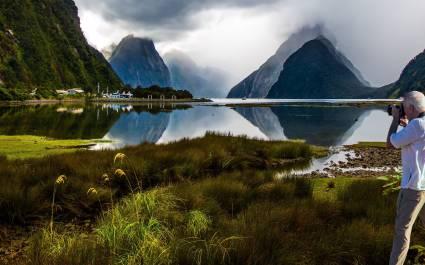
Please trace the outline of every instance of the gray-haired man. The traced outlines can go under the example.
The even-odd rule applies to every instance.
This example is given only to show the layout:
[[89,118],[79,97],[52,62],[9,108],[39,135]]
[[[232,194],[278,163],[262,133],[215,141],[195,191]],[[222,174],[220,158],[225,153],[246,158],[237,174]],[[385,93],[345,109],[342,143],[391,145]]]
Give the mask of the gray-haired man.
[[[402,265],[406,258],[409,247],[412,228],[418,216],[425,222],[425,209],[422,210],[425,200],[425,101],[424,93],[413,91],[406,94],[403,100],[403,104],[405,117],[400,117],[400,111],[393,106],[392,111],[393,121],[389,130],[387,141],[387,147],[401,148],[402,156],[402,167],[403,171],[402,175],[401,188],[397,203],[397,213],[395,225],[395,231],[392,250],[389,265]],[[399,123],[404,128],[397,132]]]

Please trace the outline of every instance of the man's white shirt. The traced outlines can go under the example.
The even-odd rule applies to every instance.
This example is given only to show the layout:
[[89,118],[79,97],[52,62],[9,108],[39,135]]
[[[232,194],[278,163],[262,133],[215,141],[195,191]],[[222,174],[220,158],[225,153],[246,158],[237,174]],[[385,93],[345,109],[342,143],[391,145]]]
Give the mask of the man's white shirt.
[[425,190],[425,118],[423,117],[411,120],[406,127],[395,133],[390,136],[390,140],[393,146],[397,148],[401,148],[402,162],[402,176],[401,187],[402,189]]

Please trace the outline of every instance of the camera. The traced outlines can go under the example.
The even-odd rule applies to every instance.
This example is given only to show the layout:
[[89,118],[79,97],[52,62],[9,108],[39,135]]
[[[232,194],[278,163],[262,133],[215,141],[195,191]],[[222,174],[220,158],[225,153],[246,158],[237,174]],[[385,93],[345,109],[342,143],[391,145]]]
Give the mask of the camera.
[[[404,117],[405,115],[404,109],[402,104],[398,105],[395,105],[395,108],[399,110],[400,116],[400,117]],[[391,116],[392,116],[392,111],[393,105],[388,105],[387,109],[387,113]]]

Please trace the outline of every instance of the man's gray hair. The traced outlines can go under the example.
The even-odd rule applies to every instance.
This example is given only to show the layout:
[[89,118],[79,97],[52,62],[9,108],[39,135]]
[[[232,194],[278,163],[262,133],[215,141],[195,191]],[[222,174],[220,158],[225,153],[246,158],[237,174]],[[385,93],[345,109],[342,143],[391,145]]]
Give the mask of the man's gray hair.
[[403,98],[404,102],[410,105],[414,106],[415,109],[419,112],[425,112],[425,96],[422,92],[416,91],[413,91],[406,93]]

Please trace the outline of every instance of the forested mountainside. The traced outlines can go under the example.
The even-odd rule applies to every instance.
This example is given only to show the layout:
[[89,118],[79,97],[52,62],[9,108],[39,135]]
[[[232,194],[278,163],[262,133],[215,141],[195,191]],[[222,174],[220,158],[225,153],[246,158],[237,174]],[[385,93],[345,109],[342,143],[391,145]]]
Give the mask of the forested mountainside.
[[1,0],[0,5],[0,99],[20,99],[28,97],[31,92],[35,92],[38,97],[48,97],[54,94],[55,89],[73,88],[77,87],[89,91],[93,91],[99,82],[102,86],[116,87],[120,86],[121,82],[101,53],[88,44],[81,30],[77,7],[72,0]]

